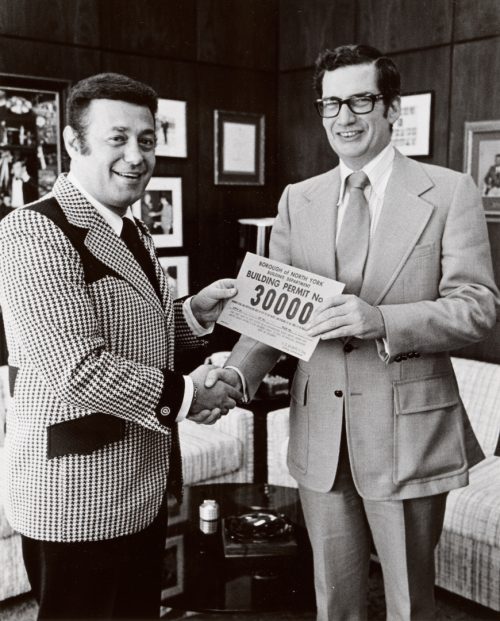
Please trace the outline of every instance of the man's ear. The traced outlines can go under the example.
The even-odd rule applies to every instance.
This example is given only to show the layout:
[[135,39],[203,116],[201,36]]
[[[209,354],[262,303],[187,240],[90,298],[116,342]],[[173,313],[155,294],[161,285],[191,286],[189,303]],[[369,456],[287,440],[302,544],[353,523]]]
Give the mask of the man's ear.
[[387,113],[387,117],[390,124],[393,125],[399,119],[401,112],[401,100],[400,96],[396,96],[392,101],[388,108]]
[[63,131],[63,136],[65,147],[68,153],[71,158],[78,154],[82,153],[81,143],[73,128],[67,124]]

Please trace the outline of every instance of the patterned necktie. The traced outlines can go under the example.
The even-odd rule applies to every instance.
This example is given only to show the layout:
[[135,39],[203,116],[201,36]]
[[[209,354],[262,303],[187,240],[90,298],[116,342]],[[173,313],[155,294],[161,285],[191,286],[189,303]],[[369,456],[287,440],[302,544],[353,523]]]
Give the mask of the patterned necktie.
[[120,237],[121,237],[149,280],[160,300],[162,300],[160,288],[154,265],[150,255],[139,235],[137,227],[129,217],[122,217],[123,227]]
[[361,170],[350,175],[347,180],[350,194],[339,235],[336,252],[337,268],[337,279],[346,284],[344,293],[359,295],[363,279],[363,273],[368,253],[370,229],[370,214],[367,201],[364,194],[364,188],[370,183],[367,175]]

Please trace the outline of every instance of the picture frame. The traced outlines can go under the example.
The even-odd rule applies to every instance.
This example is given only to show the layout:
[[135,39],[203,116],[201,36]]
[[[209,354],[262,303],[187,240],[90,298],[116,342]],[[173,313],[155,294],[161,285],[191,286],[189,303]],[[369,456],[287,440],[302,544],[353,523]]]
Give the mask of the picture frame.
[[235,112],[219,110],[214,110],[214,184],[219,185],[264,185],[265,131],[265,118],[264,114]]
[[152,235],[157,248],[174,247],[179,247],[183,245],[182,189],[182,177],[152,177],[148,184],[142,197],[133,206],[133,214],[144,222]]
[[500,120],[491,120],[487,121],[465,122],[464,149],[464,170],[471,175],[478,186],[481,194],[486,220],[500,222]]
[[51,191],[52,187],[63,167],[62,131],[64,94],[69,87],[69,82],[26,76],[7,74],[0,74],[0,205],[16,208],[35,200]]
[[410,157],[425,157],[431,155],[431,146],[433,110],[433,104],[434,94],[432,90],[422,92],[406,94],[401,96],[401,115],[394,125],[391,139],[392,143],[403,154]]
[[188,256],[160,256],[158,260],[167,278],[172,295],[174,300],[189,295],[188,262]]
[[173,537],[168,537],[165,542],[162,565],[161,592],[161,603],[170,598],[183,593],[184,589],[184,539],[182,535],[178,535]]
[[156,142],[155,155],[158,157],[168,157],[187,158],[187,101],[159,98],[158,103],[158,109],[156,117]]

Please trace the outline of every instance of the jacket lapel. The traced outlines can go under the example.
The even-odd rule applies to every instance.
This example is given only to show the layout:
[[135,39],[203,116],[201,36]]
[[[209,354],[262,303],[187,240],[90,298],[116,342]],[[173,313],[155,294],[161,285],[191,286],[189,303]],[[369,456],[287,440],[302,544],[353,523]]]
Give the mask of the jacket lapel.
[[53,193],[70,223],[82,229],[87,229],[87,234],[84,242],[89,251],[98,259],[131,284],[144,299],[159,312],[164,312],[157,295],[147,277],[121,238],[117,236],[111,228],[94,208],[66,178],[65,175],[60,175],[53,189]]
[[340,176],[338,167],[323,175],[304,192],[304,197],[307,202],[304,207],[297,215],[297,222],[299,229],[303,234],[301,236],[302,248],[308,264],[307,269],[312,272],[332,279],[336,279],[335,244],[337,213],[337,206],[340,190]]
[[376,305],[382,300],[396,278],[421,235],[434,209],[433,205],[419,197],[433,186],[433,182],[418,163],[402,155],[396,150],[393,168],[386,190],[384,202],[375,233],[370,246],[360,297],[371,305]]

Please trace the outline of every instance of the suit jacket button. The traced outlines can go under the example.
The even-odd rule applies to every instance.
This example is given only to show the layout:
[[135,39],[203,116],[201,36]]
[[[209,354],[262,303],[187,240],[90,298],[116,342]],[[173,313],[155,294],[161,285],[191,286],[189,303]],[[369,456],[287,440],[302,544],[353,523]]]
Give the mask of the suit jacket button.
[[415,357],[415,353],[413,352],[409,352],[408,354],[408,358],[411,359]]
[[415,351],[414,356],[415,358],[419,358],[420,357],[420,353],[416,352]]
[[407,356],[404,354],[400,357],[403,361],[407,360]]
[[339,398],[343,397],[343,391],[339,390],[335,390],[334,395],[335,393],[335,396]]
[[401,362],[402,358],[402,356],[400,355],[398,355],[394,358],[395,362]]
[[161,415],[166,417],[170,415],[171,411],[170,407],[166,406],[163,406],[160,411],[160,413]]
[[345,353],[349,353],[353,351],[354,348],[352,344],[350,343],[346,343],[343,348],[343,350]]

